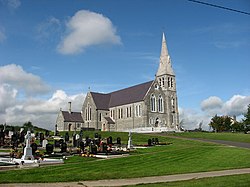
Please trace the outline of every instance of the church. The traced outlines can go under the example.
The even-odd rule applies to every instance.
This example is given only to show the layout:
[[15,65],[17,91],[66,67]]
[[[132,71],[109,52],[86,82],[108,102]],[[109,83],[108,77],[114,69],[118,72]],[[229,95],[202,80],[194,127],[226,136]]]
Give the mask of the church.
[[[82,110],[80,113],[82,118],[80,125],[74,128],[81,129],[95,129],[105,131],[142,131],[146,129],[149,129],[153,131],[157,129],[161,129],[161,131],[175,131],[179,130],[179,118],[176,85],[176,78],[172,67],[171,60],[168,50],[164,33],[163,32],[161,51],[158,70],[154,80],[119,90],[109,93],[88,92],[83,103]],[[72,130],[69,126],[69,122],[64,123],[62,119],[57,119],[57,126],[59,131]],[[73,119],[71,124],[75,123]],[[59,111],[62,113],[66,111]]]

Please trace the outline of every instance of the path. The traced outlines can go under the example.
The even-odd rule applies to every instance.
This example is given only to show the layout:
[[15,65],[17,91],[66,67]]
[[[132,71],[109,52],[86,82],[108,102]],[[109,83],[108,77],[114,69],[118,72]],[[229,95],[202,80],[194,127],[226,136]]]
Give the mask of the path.
[[239,147],[243,148],[247,148],[250,149],[250,143],[238,142],[231,141],[221,140],[208,139],[198,138],[193,138],[185,137],[175,136],[164,134],[157,133],[157,135],[171,138],[183,139],[188,140],[193,140],[207,142],[215,143],[220,144],[231,146]]
[[121,179],[102,180],[92,181],[83,181],[75,182],[53,183],[28,183],[6,184],[0,184],[0,186],[7,187],[47,187],[45,186],[54,187],[88,187],[109,186],[123,186],[130,185],[145,184],[149,184],[163,182],[170,182],[197,179],[212,177],[225,176],[231,175],[246,174],[250,174],[250,168],[244,168],[242,169],[235,169],[218,171],[202,172],[183,174],[169,175],[163,176],[145,177],[141,178]]

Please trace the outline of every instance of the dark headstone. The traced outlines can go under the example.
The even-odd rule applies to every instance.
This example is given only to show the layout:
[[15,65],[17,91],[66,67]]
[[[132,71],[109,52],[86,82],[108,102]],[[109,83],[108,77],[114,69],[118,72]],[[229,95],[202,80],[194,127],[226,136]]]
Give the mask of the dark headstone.
[[49,154],[53,153],[54,146],[51,144],[47,144],[46,147],[46,153]]
[[46,130],[45,135],[47,138],[49,136],[49,132],[50,131]]
[[23,130],[20,135],[20,139],[19,137],[20,143],[23,143],[25,139],[25,134]]
[[150,139],[148,139],[148,146],[152,146],[152,140]]
[[66,152],[67,152],[67,144],[66,143],[62,143],[61,146],[61,153]]
[[106,143],[102,143],[100,146],[100,152],[105,153],[107,152],[107,144]]
[[108,145],[112,144],[112,136],[111,136],[107,138],[107,143]]
[[69,134],[70,133],[66,132],[65,137],[65,142],[68,142],[69,140]]
[[84,152],[84,148],[85,148],[84,142],[80,142],[80,148],[82,152]]
[[73,147],[76,147],[77,145],[76,134],[74,134],[73,137]]
[[94,137],[96,138],[100,138],[99,137],[98,133],[95,133]]
[[152,144],[155,145],[155,140],[156,139],[152,138]]
[[40,133],[39,137],[40,141],[40,144],[41,146],[44,139],[44,133]]
[[92,144],[90,146],[90,151],[89,149],[90,154],[97,154],[97,146]]
[[5,136],[9,136],[9,130],[5,130],[4,132]]
[[60,147],[60,141],[56,140],[54,142],[55,147],[58,147],[56,148]]
[[3,131],[3,129],[1,129],[0,132],[0,146],[4,145],[4,141],[5,135]]
[[117,144],[120,145],[121,145],[121,138],[119,136],[117,139]]
[[37,144],[35,143],[33,143],[30,145],[32,149],[32,155],[34,155],[37,150]]
[[159,141],[158,138],[155,138],[155,144],[158,145],[159,145]]

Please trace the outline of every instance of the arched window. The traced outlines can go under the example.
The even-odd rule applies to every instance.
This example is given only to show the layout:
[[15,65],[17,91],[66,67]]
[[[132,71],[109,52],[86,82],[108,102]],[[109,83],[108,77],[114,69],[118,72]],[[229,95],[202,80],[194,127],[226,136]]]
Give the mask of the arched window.
[[151,110],[152,112],[156,112],[156,99],[155,95],[151,95],[150,102]]
[[88,103],[87,105],[87,108],[85,109],[86,115],[86,121],[91,121],[91,107]]
[[163,79],[159,78],[159,82],[160,88],[162,85],[162,80]]
[[168,85],[169,89],[171,86],[170,81],[170,77],[168,77]]
[[173,112],[175,112],[175,99],[173,98],[171,98],[172,113]]
[[99,117],[99,121],[103,120],[102,119],[102,114],[100,112]]
[[160,112],[164,112],[164,110],[163,99],[161,95],[160,95],[158,99],[158,111]]
[[162,85],[164,88],[165,84],[165,80],[163,76],[162,78]]

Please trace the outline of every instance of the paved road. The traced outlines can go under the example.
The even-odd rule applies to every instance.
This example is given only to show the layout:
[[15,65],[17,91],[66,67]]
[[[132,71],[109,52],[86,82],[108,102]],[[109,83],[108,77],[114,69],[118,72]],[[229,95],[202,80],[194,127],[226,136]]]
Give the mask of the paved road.
[[250,174],[250,168],[246,168],[242,169],[238,169],[226,170],[219,171],[203,172],[193,173],[183,174],[169,175],[163,176],[145,177],[141,178],[123,179],[102,180],[94,181],[81,181],[77,182],[57,183],[50,183],[46,184],[42,183],[34,183],[30,184],[26,183],[12,184],[0,184],[0,186],[7,187],[48,187],[46,186],[53,187],[88,187],[109,186],[121,186],[130,185],[145,184],[149,184],[163,182],[170,182],[187,180],[194,179],[206,178],[211,177],[224,176],[242,174]]
[[239,147],[243,148],[247,148],[250,149],[250,143],[238,142],[231,141],[221,140],[204,139],[202,138],[191,138],[185,137],[173,136],[165,134],[161,134],[159,133],[156,135],[163,136],[171,138],[175,138],[189,140],[193,140],[207,142],[215,143],[220,144],[231,146]]

